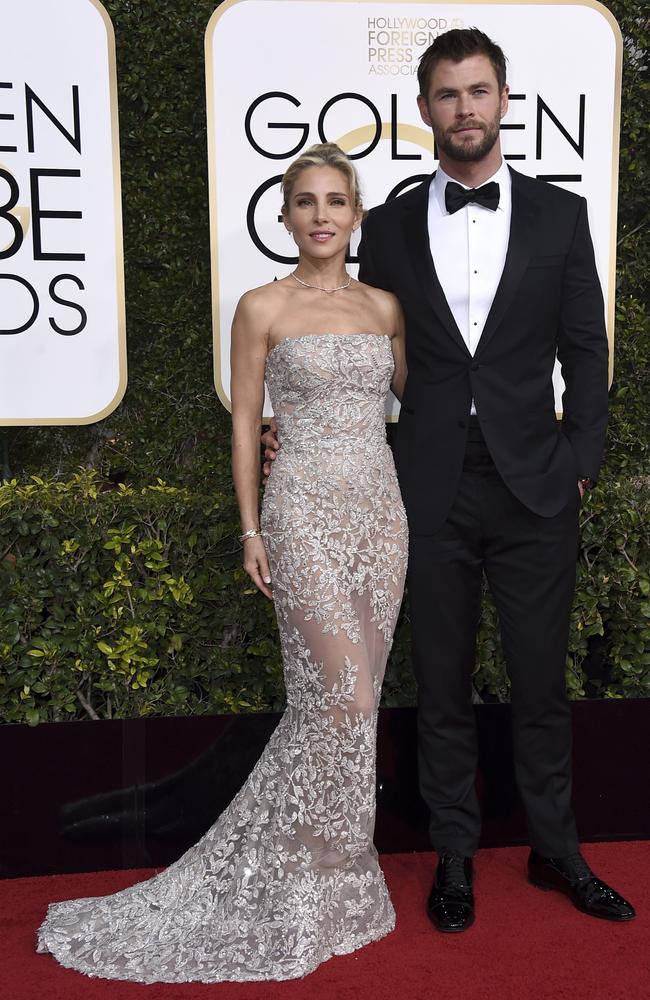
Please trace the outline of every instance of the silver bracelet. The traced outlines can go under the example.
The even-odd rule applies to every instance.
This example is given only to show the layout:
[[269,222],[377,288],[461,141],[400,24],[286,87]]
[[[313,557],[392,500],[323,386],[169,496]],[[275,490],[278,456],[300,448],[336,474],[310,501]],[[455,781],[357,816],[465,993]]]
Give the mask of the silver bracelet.
[[245,532],[239,536],[239,542],[242,543],[247,539],[262,535],[261,534],[261,530],[257,528],[252,528]]

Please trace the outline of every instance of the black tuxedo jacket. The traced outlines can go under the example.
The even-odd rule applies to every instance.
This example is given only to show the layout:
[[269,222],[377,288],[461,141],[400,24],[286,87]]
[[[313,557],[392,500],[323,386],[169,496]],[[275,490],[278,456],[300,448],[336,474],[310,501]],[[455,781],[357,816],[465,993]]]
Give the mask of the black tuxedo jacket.
[[[427,220],[429,180],[411,191],[367,213],[360,250],[360,280],[395,293],[405,313],[408,377],[395,439],[395,458],[412,533],[431,534],[440,526],[453,502],[461,475],[471,402],[474,398],[483,433],[497,469],[512,493],[527,507],[543,517],[553,516],[575,499],[579,476],[596,479],[601,462],[607,415],[608,351],[602,293],[595,266],[584,198],[512,170],[512,220],[504,270],[476,352],[471,357],[437,279],[430,251]],[[552,374],[557,352],[566,384],[561,425],[556,418]]]

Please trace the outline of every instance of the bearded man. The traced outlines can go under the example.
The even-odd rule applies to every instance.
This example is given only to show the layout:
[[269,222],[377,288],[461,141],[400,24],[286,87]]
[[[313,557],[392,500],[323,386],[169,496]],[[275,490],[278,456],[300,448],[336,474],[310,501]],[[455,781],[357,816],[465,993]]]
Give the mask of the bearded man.
[[[565,691],[565,669],[578,546],[578,515],[583,494],[595,482],[601,462],[607,418],[608,351],[602,298],[583,197],[510,170],[500,154],[500,123],[508,108],[505,58],[500,48],[477,28],[445,32],[424,52],[418,71],[420,115],[433,133],[440,168],[419,187],[369,212],[360,249],[360,280],[396,293],[405,313],[408,374],[396,436],[395,455],[411,535],[408,577],[414,664],[417,679],[420,789],[430,811],[430,835],[439,860],[428,904],[429,917],[440,931],[463,932],[474,920],[473,863],[481,829],[475,785],[477,750],[471,691],[483,572],[495,601],[510,681],[516,775],[530,830],[529,879],[536,887],[563,891],[583,913],[618,921],[634,918],[633,907],[594,875],[580,853],[571,805],[571,714]],[[565,382],[562,423],[556,419],[552,373],[557,354]]]

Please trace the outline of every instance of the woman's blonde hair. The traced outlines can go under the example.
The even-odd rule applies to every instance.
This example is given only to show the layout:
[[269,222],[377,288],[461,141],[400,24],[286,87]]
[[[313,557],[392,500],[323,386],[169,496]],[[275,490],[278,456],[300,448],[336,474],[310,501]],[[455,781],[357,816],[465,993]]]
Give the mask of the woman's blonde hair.
[[323,143],[313,145],[307,149],[295,160],[291,163],[283,175],[281,184],[283,196],[282,213],[288,210],[289,201],[293,187],[297,178],[302,171],[311,167],[331,167],[339,170],[345,177],[348,182],[351,201],[355,208],[361,207],[361,195],[359,179],[356,171],[351,161],[345,153],[334,143]]

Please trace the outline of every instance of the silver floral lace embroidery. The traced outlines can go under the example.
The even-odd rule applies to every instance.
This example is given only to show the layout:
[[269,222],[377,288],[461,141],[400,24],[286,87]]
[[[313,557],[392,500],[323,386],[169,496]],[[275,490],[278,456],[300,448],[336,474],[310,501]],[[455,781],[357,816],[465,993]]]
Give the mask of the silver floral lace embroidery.
[[367,334],[308,336],[284,340],[268,354],[266,376],[283,443],[264,496],[262,526],[273,578],[274,598],[281,637],[288,709],[243,788],[203,838],[166,871],[114,895],[52,904],[38,935],[38,951],[52,953],[60,963],[91,976],[145,982],[284,980],[306,975],[331,955],[348,953],[387,934],[394,927],[394,914],[374,848],[376,723],[381,684],[403,590],[408,531],[390,451],[386,444],[383,406],[393,368],[389,338]]

